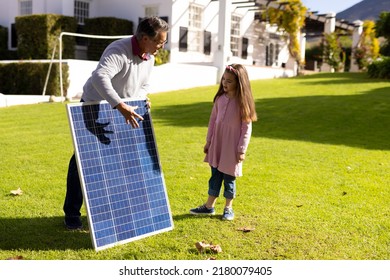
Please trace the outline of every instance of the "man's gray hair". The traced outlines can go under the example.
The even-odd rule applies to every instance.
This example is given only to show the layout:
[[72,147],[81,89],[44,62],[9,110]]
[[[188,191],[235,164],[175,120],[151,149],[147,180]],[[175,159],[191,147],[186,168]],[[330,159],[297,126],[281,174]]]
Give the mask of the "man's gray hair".
[[162,19],[158,17],[147,17],[143,19],[142,19],[137,28],[135,35],[139,41],[140,40],[141,40],[143,36],[147,36],[151,38],[155,38],[160,32],[168,32],[169,28],[169,26],[167,22]]

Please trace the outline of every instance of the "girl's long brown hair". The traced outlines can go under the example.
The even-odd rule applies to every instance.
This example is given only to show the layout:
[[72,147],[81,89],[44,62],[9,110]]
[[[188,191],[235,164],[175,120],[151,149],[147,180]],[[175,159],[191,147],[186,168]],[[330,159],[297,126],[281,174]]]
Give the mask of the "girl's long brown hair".
[[[257,121],[257,116],[255,108],[255,103],[253,97],[250,83],[247,71],[243,65],[239,64],[231,64],[226,67],[225,71],[232,73],[236,77],[238,84],[235,96],[238,98],[241,114],[241,119],[248,122],[253,121]],[[214,98],[213,102],[215,102],[216,98],[224,94],[225,93],[223,89],[222,82],[222,78],[220,84],[220,85],[218,90]]]

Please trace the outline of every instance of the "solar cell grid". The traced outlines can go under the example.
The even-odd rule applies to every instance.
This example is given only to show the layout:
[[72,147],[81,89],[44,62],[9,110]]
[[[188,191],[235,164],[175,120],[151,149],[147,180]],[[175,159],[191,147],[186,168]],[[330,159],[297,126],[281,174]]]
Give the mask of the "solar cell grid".
[[173,223],[163,176],[159,160],[150,113],[145,105],[147,101],[143,100],[126,100],[126,103],[132,106],[138,106],[137,113],[143,116],[144,120],[140,122],[140,127],[135,129],[125,123],[123,116],[116,110],[112,109],[108,103],[104,101],[92,103],[68,104],[67,109],[75,151],[88,217],[92,240],[95,249],[99,250],[169,230],[173,229]]

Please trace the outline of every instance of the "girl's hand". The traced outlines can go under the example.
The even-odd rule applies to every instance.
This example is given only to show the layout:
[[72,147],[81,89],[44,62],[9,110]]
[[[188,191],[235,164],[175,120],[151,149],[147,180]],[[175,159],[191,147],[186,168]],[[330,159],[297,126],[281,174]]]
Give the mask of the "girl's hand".
[[203,149],[204,153],[207,154],[208,152],[208,145],[206,144]]
[[241,162],[245,160],[245,153],[238,153],[238,161]]

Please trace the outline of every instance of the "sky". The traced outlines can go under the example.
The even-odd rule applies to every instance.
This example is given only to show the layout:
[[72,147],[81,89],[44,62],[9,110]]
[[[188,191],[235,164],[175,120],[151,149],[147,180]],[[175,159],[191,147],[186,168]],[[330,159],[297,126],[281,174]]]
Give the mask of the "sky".
[[318,11],[319,14],[323,14],[327,13],[332,12],[338,13],[362,1],[363,0],[301,0],[301,1],[305,7],[306,6],[310,11]]

